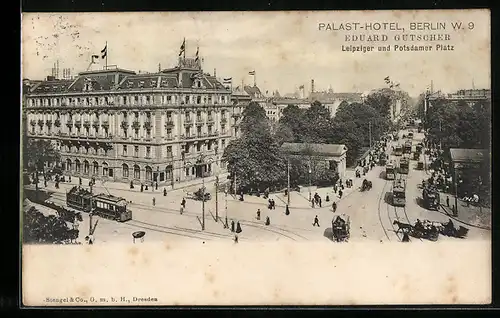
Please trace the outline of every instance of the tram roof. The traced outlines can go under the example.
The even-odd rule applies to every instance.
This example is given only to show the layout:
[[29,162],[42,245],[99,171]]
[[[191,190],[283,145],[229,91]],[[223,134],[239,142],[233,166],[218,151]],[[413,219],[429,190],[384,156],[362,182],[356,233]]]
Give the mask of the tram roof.
[[100,194],[96,196],[95,199],[101,201],[114,204],[119,204],[126,203],[126,201],[124,198],[118,197],[111,195],[104,194]]

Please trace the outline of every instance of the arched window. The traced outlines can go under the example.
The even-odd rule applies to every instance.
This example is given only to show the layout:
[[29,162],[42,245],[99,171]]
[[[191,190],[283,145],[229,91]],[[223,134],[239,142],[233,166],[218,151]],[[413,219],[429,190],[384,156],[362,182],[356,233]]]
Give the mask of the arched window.
[[75,171],[79,173],[81,170],[81,165],[79,160],[77,158],[75,161]]
[[166,180],[169,180],[173,179],[173,172],[172,165],[168,165],[165,170]]
[[87,174],[85,175],[89,174],[89,163],[86,159],[84,162],[84,174]]
[[102,174],[104,176],[108,176],[109,174],[108,164],[105,162],[103,162],[102,167],[103,165]]
[[148,181],[152,181],[152,168],[148,166],[147,165],[145,169],[146,171],[146,180]]
[[134,179],[140,179],[140,167],[138,165],[134,165]]
[[72,161],[68,158],[66,161],[66,170],[68,171],[72,171]]
[[123,178],[128,178],[129,176],[129,169],[128,165],[124,163],[122,166],[122,174]]
[[98,163],[94,161],[93,164],[93,175],[98,175],[99,171],[99,167]]

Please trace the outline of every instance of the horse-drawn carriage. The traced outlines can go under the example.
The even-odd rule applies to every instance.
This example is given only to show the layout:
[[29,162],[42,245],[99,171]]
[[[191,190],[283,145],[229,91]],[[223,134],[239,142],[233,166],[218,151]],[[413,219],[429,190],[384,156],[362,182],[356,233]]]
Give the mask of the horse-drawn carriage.
[[437,241],[440,233],[438,226],[434,222],[426,221],[422,222],[418,219],[414,226],[410,224],[401,222],[397,220],[394,220],[393,225],[397,225],[398,229],[396,230],[396,234],[402,232],[404,237],[405,233],[406,234],[416,238],[420,238],[427,239],[431,241]]
[[347,242],[350,236],[350,220],[349,216],[344,214],[340,214],[340,215],[335,216],[332,221],[332,233],[333,239],[337,242]]
[[445,224],[442,228],[440,232],[443,235],[458,238],[464,238],[467,236],[469,229],[465,228],[466,227],[460,226],[459,226],[458,230],[454,225],[451,219],[450,219],[448,223]]
[[203,186],[196,191],[197,192],[192,193],[188,193],[188,197],[194,200],[201,201],[205,201],[205,202],[211,199],[211,195],[209,192],[205,192],[206,190]]
[[370,190],[372,187],[372,182],[366,179],[364,179],[362,183],[361,190],[362,191]]

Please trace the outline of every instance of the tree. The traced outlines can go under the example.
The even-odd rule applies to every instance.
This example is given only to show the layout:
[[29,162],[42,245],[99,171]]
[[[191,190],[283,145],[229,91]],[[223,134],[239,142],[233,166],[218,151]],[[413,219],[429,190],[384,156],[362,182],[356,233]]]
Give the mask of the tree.
[[[300,142],[302,136],[304,131],[304,110],[299,108],[297,105],[288,105],[283,111],[283,115],[280,119],[280,128],[278,128],[278,133],[287,137],[287,141],[292,142]],[[290,138],[290,132],[292,136],[291,141]]]
[[286,177],[286,163],[281,155],[277,144],[271,133],[268,119],[263,108],[252,101],[243,113],[241,128],[242,135],[239,139],[231,141],[224,151],[222,159],[228,164],[228,169],[234,186],[235,181],[243,191],[254,189],[263,190],[271,185],[283,182]]
[[78,238],[78,231],[68,227],[66,222],[60,217],[53,215],[46,216],[34,207],[30,207],[29,209],[24,211],[23,220],[23,242],[28,243],[38,243],[59,244]]
[[325,107],[318,101],[314,101],[309,108],[305,111],[304,118],[303,126],[304,128],[303,132],[303,136],[300,141],[308,143],[325,143],[328,139],[331,133],[331,115],[329,110]]
[[60,155],[58,151],[54,148],[50,140],[35,139],[31,138],[23,137],[23,166],[30,172],[35,172],[36,188],[38,194],[38,171],[43,170],[46,163],[51,162],[58,162],[60,159]]

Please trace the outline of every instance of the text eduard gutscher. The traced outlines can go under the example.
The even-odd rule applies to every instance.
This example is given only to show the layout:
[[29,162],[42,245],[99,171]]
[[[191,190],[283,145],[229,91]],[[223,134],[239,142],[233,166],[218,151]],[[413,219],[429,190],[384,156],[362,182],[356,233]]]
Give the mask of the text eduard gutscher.
[[[354,52],[391,51],[402,52],[427,51],[455,51],[455,45],[450,44],[454,32],[461,31],[472,31],[475,27],[475,23],[471,21],[460,21],[446,22],[410,22],[406,23],[394,22],[318,22],[318,31],[342,33],[344,42],[341,46],[341,51],[356,53]],[[389,42],[395,42],[398,44],[389,44]]]

